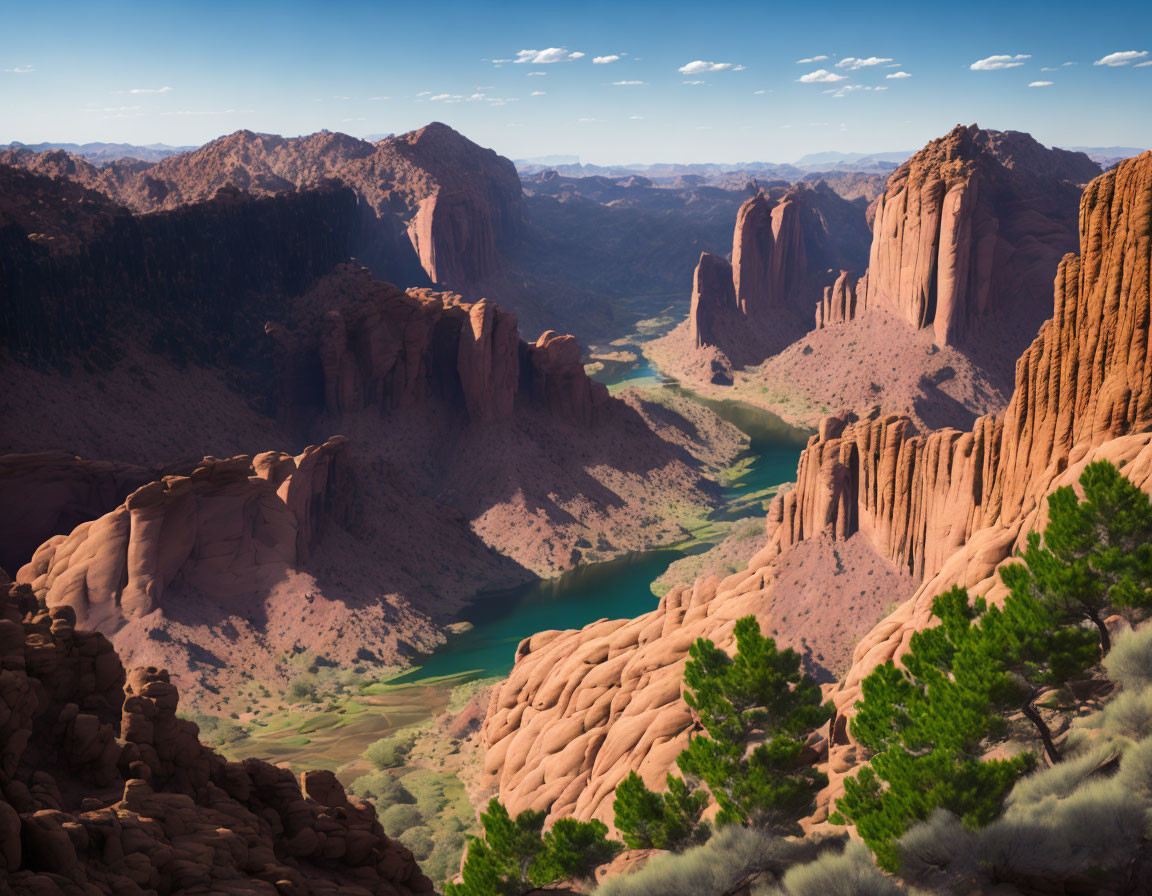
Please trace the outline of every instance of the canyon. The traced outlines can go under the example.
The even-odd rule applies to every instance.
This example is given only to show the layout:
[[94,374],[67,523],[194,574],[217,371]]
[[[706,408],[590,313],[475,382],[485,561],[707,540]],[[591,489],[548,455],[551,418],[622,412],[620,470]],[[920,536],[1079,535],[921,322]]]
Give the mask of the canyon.
[[[765,630],[808,657],[805,609],[872,611],[854,645],[825,689],[838,713],[813,746],[832,779],[809,826],[819,826],[857,757],[846,726],[864,676],[878,665],[905,652],[911,634],[929,624],[931,599],[956,583],[994,601],[1006,593],[995,573],[1043,521],[1046,494],[1075,478],[1092,459],[1110,459],[1143,489],[1152,488],[1149,445],[1152,393],[1147,347],[1152,283],[1152,153],[1144,153],[1091,182],[1080,203],[1080,255],[1065,255],[1056,271],[1052,317],[1016,364],[1016,388],[1004,412],[981,417],[969,431],[947,429],[916,435],[908,418],[876,412],[827,417],[801,457],[796,486],[776,497],[767,516],[766,543],[742,571],[673,588],[657,609],[634,620],[601,621],[581,630],[542,632],[521,643],[511,677],[493,691],[483,729],[490,785],[509,806],[611,822],[614,786],[632,769],[658,787],[693,730],[693,716],[681,697],[688,646],[702,636],[730,651],[734,620],[752,612]],[[890,614],[874,596],[877,584],[884,598],[900,604]],[[837,634],[824,631],[817,644],[836,644]],[[826,556],[851,552],[848,563]]]
[[618,400],[586,376],[577,340],[548,329],[532,342],[521,341],[517,318],[494,303],[421,287],[394,288],[346,257],[354,192],[337,184],[261,198],[222,187],[207,201],[139,216],[68,179],[0,168],[14,188],[4,201],[5,274],[13,288],[4,309],[3,427],[0,495],[31,510],[5,529],[4,557],[14,576],[113,639],[128,663],[164,665],[194,706],[208,705],[242,675],[286,685],[291,657],[310,646],[316,631],[328,632],[325,661],[395,669],[444,641],[444,626],[476,593],[688,537],[683,524],[719,502],[715,474],[737,456],[744,437],[716,418],[630,396]]
[[[440,663],[471,627],[517,611],[518,589],[535,582],[543,605],[558,575],[613,574],[601,562],[672,564],[646,592],[586,625],[600,609],[501,647],[512,661],[431,726],[449,745],[432,758],[472,799],[612,825],[615,788],[633,770],[658,790],[699,723],[684,699],[684,662],[698,637],[732,652],[734,621],[751,613],[780,645],[794,648],[836,713],[807,739],[805,754],[830,778],[803,830],[828,834],[830,807],[865,757],[848,729],[863,678],[931,623],[931,599],[954,584],[997,603],[1006,595],[997,573],[1046,521],[1046,496],[1098,459],[1111,460],[1144,491],[1152,491],[1152,365],[1147,354],[1152,297],[1152,152],[1103,172],[1084,154],[1045,148],[1026,134],[959,126],[902,162],[874,159],[821,171],[785,166],[632,172],[515,164],[439,123],[374,142],[326,131],[295,139],[244,131],[152,161],[114,160],[100,167],[62,150],[0,149],[0,590],[0,856],[15,892],[433,893],[415,858],[351,782],[360,750],[324,756],[340,777],[302,762],[234,761],[212,750],[189,716],[220,723],[257,682],[308,736],[320,725],[289,698],[301,667],[354,673],[358,709],[380,714],[373,740],[396,728],[375,700],[410,683],[443,688],[484,675],[480,658]],[[811,427],[794,472],[766,465],[760,426],[797,436],[784,421]],[[342,692],[309,698],[333,718],[352,705]],[[234,726],[253,736],[256,711]]]

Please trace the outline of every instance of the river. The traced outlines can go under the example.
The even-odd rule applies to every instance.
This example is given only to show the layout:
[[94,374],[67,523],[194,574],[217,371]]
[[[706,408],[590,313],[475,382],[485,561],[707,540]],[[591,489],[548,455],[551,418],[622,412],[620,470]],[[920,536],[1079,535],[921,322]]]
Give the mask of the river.
[[[421,666],[389,681],[390,686],[445,681],[457,684],[478,678],[505,676],[511,670],[517,645],[525,638],[544,630],[578,628],[602,618],[634,617],[655,608],[657,599],[649,586],[677,559],[707,549],[708,544],[696,544],[689,548],[665,548],[630,554],[613,560],[581,566],[553,579],[537,581],[503,591],[483,593],[460,618],[472,628],[450,637],[445,645],[425,659]],[[642,355],[635,361],[615,364],[593,375],[614,391],[634,385],[670,389],[704,404],[748,435],[750,444],[736,475],[725,487],[726,508],[713,514],[714,519],[731,520],[763,515],[765,497],[781,484],[793,480],[799,455],[810,434],[791,426],[769,412],[741,402],[710,400],[686,391],[660,375]]]

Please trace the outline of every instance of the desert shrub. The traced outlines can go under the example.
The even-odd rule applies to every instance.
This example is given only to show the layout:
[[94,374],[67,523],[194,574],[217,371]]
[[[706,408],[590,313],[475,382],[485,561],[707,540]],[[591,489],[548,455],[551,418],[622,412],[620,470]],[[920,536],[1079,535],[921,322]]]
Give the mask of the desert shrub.
[[378,770],[393,768],[403,765],[414,744],[415,734],[409,731],[402,731],[376,741],[367,748],[364,755]]
[[432,829],[424,825],[417,825],[406,830],[399,837],[400,842],[411,850],[417,861],[424,862],[430,857],[435,848],[434,833]]
[[1118,784],[1127,791],[1143,799],[1152,812],[1152,737],[1128,748],[1122,757],[1117,777]]
[[1022,808],[1030,804],[1034,804],[1051,797],[1062,799],[1072,794],[1090,778],[1098,772],[1101,766],[1116,757],[1116,751],[1104,743],[1053,766],[1028,775],[1017,782],[1006,800],[1006,806]]
[[355,795],[375,801],[381,811],[391,805],[416,803],[416,799],[405,787],[401,780],[387,771],[381,771],[359,777],[352,782],[349,789]]
[[201,740],[210,745],[223,748],[239,741],[248,736],[248,729],[244,726],[226,718],[208,715],[193,711],[179,713],[183,718],[196,723],[199,729]]
[[685,700],[696,713],[708,736],[695,736],[676,761],[683,775],[704,781],[718,805],[717,824],[743,824],[783,831],[793,831],[799,818],[811,811],[816,793],[827,783],[827,777],[803,761],[804,736],[831,717],[831,705],[822,704],[819,686],[800,670],[800,656],[790,649],[778,650],[773,639],[763,636],[755,616],[745,616],[735,623],[736,654],[732,657],[702,637],[691,646],[685,669]]
[[[1130,861],[1146,846],[1147,819],[1152,808],[1152,737],[1138,742],[1103,738],[1056,766],[1038,771],[1017,783],[1006,801],[1004,815],[981,830],[968,829],[954,814],[939,810],[925,822],[912,826],[900,841],[901,875],[909,882],[943,890],[958,885],[990,889],[1000,882],[1017,882],[1033,875],[1047,886],[1058,884],[1061,878],[1104,877],[1111,874],[1122,880],[1130,873]],[[1106,727],[1097,719],[1087,721],[1098,732]]]
[[778,876],[791,864],[812,860],[826,850],[838,848],[843,842],[843,838],[829,838],[825,840],[784,838],[763,829],[728,826],[721,828],[704,844],[690,848],[681,853],[670,853],[658,856],[634,873],[606,880],[596,889],[596,896],[723,896],[754,875],[767,874]]
[[648,789],[638,774],[634,770],[615,788],[614,823],[625,845],[631,849],[651,848],[678,851],[707,839],[710,831],[709,826],[700,820],[707,803],[707,796],[704,792],[693,791],[683,779],[668,774],[665,793],[657,793]]
[[1134,690],[1152,687],[1152,623],[1139,628],[1126,631],[1117,638],[1115,644],[1104,660],[1105,669],[1110,679],[1119,683],[1123,688]]
[[428,877],[434,881],[445,881],[455,876],[460,870],[460,860],[467,842],[467,838],[464,832],[437,830],[434,837],[434,848],[430,856],[421,863],[421,868]]
[[288,693],[291,698],[297,702],[306,700],[314,702],[317,698],[317,689],[318,687],[316,678],[313,674],[307,673],[299,676],[292,680],[288,687]]
[[396,838],[410,829],[424,824],[424,818],[418,808],[412,805],[398,804],[389,807],[381,814],[380,820],[386,834],[390,837]]
[[903,896],[904,892],[895,881],[878,870],[867,847],[858,843],[850,843],[844,851],[838,854],[829,852],[810,863],[795,866],[786,872],[779,887],[753,891],[753,896]]

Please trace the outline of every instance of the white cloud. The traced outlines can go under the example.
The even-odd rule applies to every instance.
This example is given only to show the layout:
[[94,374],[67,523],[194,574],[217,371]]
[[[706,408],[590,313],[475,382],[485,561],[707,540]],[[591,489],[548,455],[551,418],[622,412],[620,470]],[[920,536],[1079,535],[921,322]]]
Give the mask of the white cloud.
[[545,91],[536,90],[538,91],[532,91],[529,96],[541,96],[546,95]]
[[640,115],[629,115],[629,120],[637,121],[644,120],[644,116]]
[[1138,63],[1133,67],[1143,67],[1152,66],[1152,60]]
[[529,72],[527,76],[531,76],[542,77],[547,76],[547,72],[538,71],[536,72]]
[[494,86],[490,85],[477,85],[473,87],[475,91],[484,91],[494,89]]
[[593,122],[599,120],[593,117],[583,117],[576,120],[580,123]]
[[845,80],[845,76],[828,71],[824,69],[820,69],[804,75],[797,79],[800,83],[830,83]]
[[643,86],[646,82],[639,80],[622,80],[620,81],[612,82],[612,86]]
[[134,88],[127,91],[131,94],[165,94],[170,92],[174,89],[170,86],[165,86],[157,88]]
[[430,96],[432,92],[425,90],[426,91],[421,91],[416,94],[417,97],[421,97]]
[[893,73],[885,75],[886,79],[906,79],[912,77],[909,73],[902,71],[898,71]]
[[1125,66],[1137,60],[1141,60],[1148,56],[1148,51],[1122,51],[1109,54],[1092,63],[1097,66],[1103,66],[1114,67]]
[[24,74],[36,72],[36,69],[29,65],[24,66],[17,66],[12,68],[8,68],[4,70],[6,73],[19,74]]
[[978,60],[970,65],[971,70],[980,71],[997,70],[1018,67],[1023,65],[1024,61],[1031,58],[1031,54],[1019,54],[1015,55],[995,55]]
[[388,96],[372,96],[367,98],[370,101],[386,101],[392,98]]
[[769,91],[763,89],[759,89],[754,91],[754,95],[763,95],[768,93]]
[[548,64],[581,59],[585,54],[581,52],[570,52],[566,48],[555,47],[542,50],[521,50],[516,53],[515,63]]
[[609,55],[593,57],[592,64],[609,64],[618,61],[622,57],[617,54],[611,54]]
[[822,92],[830,95],[835,98],[843,98],[853,92],[860,91],[884,91],[889,89],[885,86],[874,87],[862,85],[845,85],[838,88],[828,89]]
[[1078,65],[1078,62],[1072,61],[1067,61],[1061,64],[1065,67],[1071,66],[1075,66]]
[[1042,67],[1041,70],[1043,72],[1049,72],[1055,71],[1059,70],[1055,67]]
[[680,67],[678,71],[683,74],[698,74],[706,72],[714,72],[728,70],[743,70],[744,67],[725,62],[716,62],[697,60]]
[[456,95],[444,93],[430,96],[430,101],[437,102],[459,102],[465,98],[461,95]]
[[886,64],[894,62],[892,58],[867,57],[868,58],[846,57],[835,63],[836,67],[852,70]]
[[333,98],[339,100],[343,100],[347,101],[352,99],[352,97],[348,95],[334,95]]
[[686,80],[681,83],[687,86],[698,86],[706,84],[706,82],[702,80]]
[[797,60],[797,64],[810,64],[827,60],[829,57],[826,55],[817,55],[810,57]]
[[1028,87],[1033,88],[1041,88],[1053,86],[1054,82],[1050,81],[1033,81],[1028,84]]

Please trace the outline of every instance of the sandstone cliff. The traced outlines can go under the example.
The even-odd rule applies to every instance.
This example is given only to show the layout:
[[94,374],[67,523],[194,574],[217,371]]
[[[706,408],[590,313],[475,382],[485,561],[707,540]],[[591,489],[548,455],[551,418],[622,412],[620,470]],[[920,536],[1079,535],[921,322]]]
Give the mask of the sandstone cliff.
[[120,896],[197,891],[233,894],[345,894],[349,896],[415,896],[434,892],[407,849],[386,837],[369,802],[349,800],[331,772],[306,772],[298,783],[291,771],[254,759],[230,763],[199,743],[197,725],[177,717],[178,693],[164,670],[135,668],[129,675],[104,636],[77,627],[75,612],[63,605],[50,610],[24,586],[9,586],[5,575],[0,603],[0,739],[4,746],[0,774],[0,894],[108,893]]
[[917,328],[930,328],[938,345],[964,343],[983,320],[996,316],[1019,323],[1030,334],[1048,313],[1049,281],[1061,255],[1076,248],[1076,200],[1082,185],[1097,175],[1100,169],[1083,154],[1045,148],[1025,133],[986,131],[973,126],[959,126],[918,152],[893,174],[872,208],[873,232],[867,275],[857,289],[854,314],[881,307],[892,311]]
[[[783,635],[815,600],[815,612],[839,619],[842,606],[858,607],[867,596],[878,572],[895,577],[883,590],[908,600],[870,631],[864,616],[861,640],[839,686],[829,689],[840,716],[814,747],[828,757],[834,788],[855,757],[843,721],[859,694],[859,682],[871,669],[905,649],[911,633],[929,623],[931,598],[954,583],[997,597],[996,569],[1042,520],[1044,498],[1053,488],[1073,481],[1084,464],[1100,457],[1114,460],[1143,488],[1152,488],[1152,362],[1147,353],[1152,297],[1152,152],[1122,164],[1089,184],[1080,204],[1080,256],[1065,256],[1056,276],[1053,317],[1017,364],[1017,387],[1004,413],[981,418],[969,432],[945,430],[918,437],[904,419],[879,415],[830,417],[802,455],[795,488],[775,500],[768,518],[768,542],[742,573],[669,591],[657,610],[635,620],[602,621],[577,632],[543,632],[522,643],[512,676],[494,692],[485,723],[486,765],[500,794],[514,807],[549,808],[552,813],[611,819],[612,789],[629,770],[638,769],[652,787],[658,784],[688,737],[693,719],[680,698],[683,662],[692,639],[702,635],[728,646],[733,620],[751,611],[772,631]],[[850,565],[823,558],[802,576],[806,558],[830,545],[858,551]],[[826,649],[830,634],[823,630],[808,644],[813,651]]]

